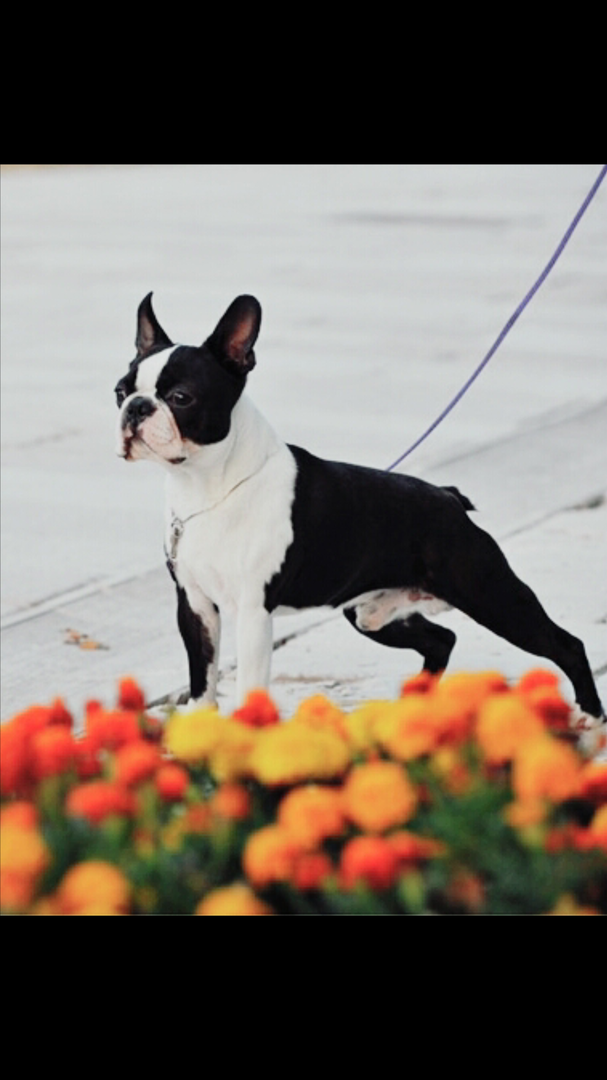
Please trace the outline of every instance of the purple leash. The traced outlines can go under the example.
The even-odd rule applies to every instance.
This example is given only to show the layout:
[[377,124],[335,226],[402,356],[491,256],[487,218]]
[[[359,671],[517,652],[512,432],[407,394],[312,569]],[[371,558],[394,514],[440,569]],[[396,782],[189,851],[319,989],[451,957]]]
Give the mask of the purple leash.
[[560,256],[578,224],[607,174],[607,164],[602,169],[585,199],[546,266],[514,312],[479,365],[458,392],[441,413],[421,436],[398,458],[385,471],[391,471],[395,468],[425,440],[428,436],[446,417],[464,395],[485,367],[547,277]]

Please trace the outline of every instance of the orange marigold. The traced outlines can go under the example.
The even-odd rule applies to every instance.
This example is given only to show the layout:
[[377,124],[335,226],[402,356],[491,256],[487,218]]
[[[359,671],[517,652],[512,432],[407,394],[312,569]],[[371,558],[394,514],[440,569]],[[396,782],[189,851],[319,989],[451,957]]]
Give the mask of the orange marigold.
[[433,719],[432,702],[433,694],[408,694],[396,703],[387,703],[381,715],[375,722],[373,726],[374,733],[380,745],[399,761],[408,761],[432,752],[438,744],[439,733]]
[[55,898],[61,913],[65,915],[95,915],[126,914],[129,910],[131,889],[129,882],[117,867],[105,861],[91,859],[72,866],[67,872],[58,886]]
[[100,707],[87,709],[87,734],[92,745],[99,749],[116,750],[123,746],[140,738],[140,731],[137,712],[132,710],[115,710],[107,711]]
[[271,907],[258,898],[251,888],[246,883],[236,882],[230,885],[213,889],[197,906],[193,914],[200,916],[235,915],[273,915],[274,913]]
[[24,911],[32,901],[39,878],[50,863],[50,852],[38,830],[31,823],[31,814],[26,808],[27,804],[21,804],[20,809],[11,813],[4,812],[0,829],[0,901],[2,910],[13,911]]
[[342,738],[347,738],[346,714],[321,693],[304,700],[293,715],[292,721],[303,723],[309,727],[324,731],[333,731]]
[[416,790],[401,766],[395,762],[377,761],[356,766],[346,779],[342,792],[343,807],[346,816],[360,828],[372,832],[381,832],[407,821],[413,814],[417,806],[418,798]]
[[142,712],[145,708],[145,697],[143,692],[136,680],[131,677],[126,677],[119,680],[118,699],[117,704],[120,709],[129,711]]
[[188,788],[190,780],[189,774],[182,766],[172,763],[166,763],[161,765],[155,774],[154,781],[156,789],[161,797],[167,801],[179,801],[184,795]]
[[320,888],[333,873],[333,865],[328,855],[321,851],[307,851],[296,855],[292,870],[290,881],[295,888],[301,891],[307,891]]
[[476,726],[476,734],[477,740],[487,761],[492,764],[499,764],[509,761],[526,742],[539,736],[546,730],[545,725],[540,717],[520,696],[513,693],[502,693],[497,695],[492,695],[480,706]]
[[284,796],[278,808],[277,817],[279,824],[289,831],[305,846],[314,847],[328,837],[340,835],[344,831],[345,819],[341,793],[335,788],[312,784],[294,788]]
[[211,809],[214,815],[225,820],[245,820],[251,812],[251,798],[249,793],[243,785],[235,782],[225,782],[215,791],[210,801]]
[[445,856],[446,848],[442,842],[431,837],[424,837],[405,830],[398,830],[385,838],[397,854],[400,861],[404,863],[416,863],[430,859]]
[[153,777],[162,763],[162,757],[156,746],[139,738],[123,746],[116,751],[113,761],[113,772],[116,782],[127,787],[134,786]]
[[33,773],[37,779],[60,774],[68,770],[74,766],[76,758],[76,743],[70,731],[62,725],[52,725],[39,732],[32,738],[30,751]]
[[97,825],[110,815],[129,815],[135,812],[135,803],[133,795],[118,784],[110,781],[102,780],[91,780],[73,788],[68,795],[65,806],[67,814],[71,816],[84,818],[92,824]]
[[242,707],[233,712],[233,719],[252,727],[265,727],[278,723],[280,719],[278,711],[274,703],[265,690],[254,690],[249,693]]
[[545,798],[552,802],[564,801],[579,794],[581,782],[581,762],[576,752],[568,745],[546,733],[524,741],[514,758],[512,780],[513,787],[516,797],[523,802]]
[[291,878],[297,855],[302,851],[302,845],[287,829],[277,824],[271,824],[263,827],[250,835],[244,847],[242,863],[247,877],[254,887],[263,888],[274,882],[287,881]]
[[383,890],[390,888],[396,880],[399,866],[399,856],[387,839],[379,836],[357,836],[348,841],[342,849],[339,868],[339,881],[342,888],[351,889],[361,882],[372,889]]

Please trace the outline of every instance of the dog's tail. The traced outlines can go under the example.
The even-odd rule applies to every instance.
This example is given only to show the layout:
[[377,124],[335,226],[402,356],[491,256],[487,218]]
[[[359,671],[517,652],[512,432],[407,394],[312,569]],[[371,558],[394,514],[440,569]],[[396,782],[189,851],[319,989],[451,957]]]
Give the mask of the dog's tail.
[[466,511],[474,511],[477,509],[468,498],[459,491],[457,487],[451,486],[447,486],[442,489],[455,496]]

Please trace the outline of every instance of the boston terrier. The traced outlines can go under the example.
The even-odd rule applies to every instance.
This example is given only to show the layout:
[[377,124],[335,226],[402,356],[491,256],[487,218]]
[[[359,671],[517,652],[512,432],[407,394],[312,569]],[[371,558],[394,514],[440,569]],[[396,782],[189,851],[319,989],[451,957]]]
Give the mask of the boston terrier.
[[452,631],[424,617],[453,606],[519,648],[555,662],[572,682],[580,711],[598,719],[603,712],[582,642],[551,621],[531,589],[516,577],[496,542],[469,518],[472,503],[455,488],[435,486],[416,478],[353,465],[321,460],[303,449],[282,442],[242,391],[255,362],[254,347],[260,329],[261,309],[255,297],[237,296],[202,346],[175,345],[161,327],[151,306],[151,292],[138,307],[136,357],[115,389],[119,410],[119,454],[127,461],[153,459],[167,470],[167,516],[165,544],[168,568],[176,584],[178,624],[188,655],[191,699],[213,704],[216,694],[220,617],[236,618],[238,698],[269,685],[273,614],[318,606],[338,607],[356,630],[382,645],[417,650],[428,673],[445,669],[456,638]]

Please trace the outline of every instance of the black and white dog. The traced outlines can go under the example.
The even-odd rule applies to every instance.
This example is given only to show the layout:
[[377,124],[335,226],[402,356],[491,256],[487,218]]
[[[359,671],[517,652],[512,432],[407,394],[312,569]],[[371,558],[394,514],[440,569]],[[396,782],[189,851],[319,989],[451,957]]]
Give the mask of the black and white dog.
[[325,605],[342,609],[349,622],[365,636],[388,646],[418,650],[426,670],[439,673],[446,665],[456,639],[452,630],[430,623],[423,615],[454,606],[519,648],[554,661],[571,680],[580,711],[598,718],[603,712],[582,643],[550,620],[532,591],[516,577],[495,541],[468,518],[473,505],[455,488],[441,488],[411,477],[316,458],[303,449],[283,443],[243,393],[248,374],[255,364],[254,347],[260,327],[261,308],[254,296],[239,296],[230,306],[209,338],[199,347],[174,345],[156,320],[149,294],[139,306],[135,358],[115,389],[120,410],[118,453],[127,460],[152,459],[168,469],[166,544],[168,565],[177,587],[179,628],[188,654],[191,699],[214,702],[216,693],[220,616],[235,616],[237,633],[237,691],[240,700],[252,689],[269,686],[273,613]]

